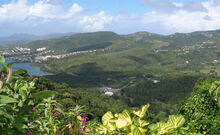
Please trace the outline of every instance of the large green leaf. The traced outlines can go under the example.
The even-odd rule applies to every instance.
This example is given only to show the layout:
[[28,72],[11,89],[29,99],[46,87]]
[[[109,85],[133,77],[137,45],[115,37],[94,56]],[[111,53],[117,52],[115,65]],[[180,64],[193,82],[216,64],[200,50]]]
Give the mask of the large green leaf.
[[115,120],[116,127],[119,128],[123,128],[130,125],[132,122],[131,117],[128,111],[126,110],[125,109],[122,113],[118,114],[118,118],[119,119]]
[[133,124],[131,127],[131,135],[143,135],[143,132],[142,134],[138,127],[134,126]]
[[0,104],[6,104],[19,102],[17,100],[11,97],[3,95],[0,95]]
[[108,112],[104,114],[102,118],[102,122],[104,126],[102,126],[102,128],[103,132],[107,132],[104,130],[113,131],[116,129],[115,124],[114,124],[112,119],[115,117],[113,116],[112,112]]
[[103,125],[102,126],[101,124],[97,126],[96,131],[98,133],[101,135],[104,135],[102,134],[106,135],[108,133],[108,129]]
[[159,122],[155,124],[154,124],[149,127],[152,131],[154,133],[156,133],[156,135],[160,135],[167,134],[173,131],[173,126],[170,124],[163,122]]
[[47,91],[42,91],[32,94],[33,97],[38,99],[42,99],[50,97],[56,93],[55,91],[45,90]]
[[185,122],[185,120],[183,116],[181,115],[173,115],[169,117],[168,122],[170,124],[174,127],[172,128],[177,128],[182,126]]
[[147,129],[141,128],[134,125],[131,125],[131,133],[128,135],[146,135]]
[[134,119],[135,126],[136,125],[140,127],[144,127],[150,124],[150,123],[144,120],[139,119],[141,118],[138,118]]
[[112,112],[109,112],[105,113],[102,117],[102,121],[103,125],[107,125],[110,121],[110,120],[115,117],[113,116]]
[[150,126],[150,128],[153,132],[157,133],[157,135],[169,134],[173,133],[173,131],[177,128],[181,127],[185,122],[185,120],[183,116],[179,115],[173,115],[169,117],[168,122],[164,123],[166,122],[159,122]]
[[147,111],[150,106],[149,104],[142,106],[140,110],[134,111],[133,112],[134,114],[141,118],[142,118],[146,115]]
[[108,123],[106,126],[106,127],[109,131],[113,131],[117,129],[116,128],[115,123]]

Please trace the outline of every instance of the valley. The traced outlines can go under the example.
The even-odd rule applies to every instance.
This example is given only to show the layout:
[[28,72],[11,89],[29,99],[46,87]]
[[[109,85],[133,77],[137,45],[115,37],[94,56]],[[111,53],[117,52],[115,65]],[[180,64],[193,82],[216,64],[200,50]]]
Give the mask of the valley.
[[[95,89],[105,94],[121,99],[128,104],[132,106],[139,106],[147,102],[153,103],[157,101],[168,104],[175,104],[186,97],[191,90],[197,79],[210,76],[218,77],[220,73],[220,62],[219,58],[220,48],[220,30],[214,31],[205,31],[189,33],[178,33],[170,35],[162,35],[146,32],[141,32],[125,35],[121,35],[111,32],[105,32],[83,33],[66,36],[54,39],[34,41],[23,45],[12,48],[9,47],[2,51],[2,55],[18,62],[31,62],[38,66],[43,70],[54,73],[54,75],[45,76],[53,81],[61,83],[65,83],[74,88]],[[165,101],[162,97],[156,98],[162,93],[170,93],[170,99]],[[185,78],[191,79],[190,84],[184,83],[179,83]],[[165,81],[168,79],[175,80],[174,84],[179,84],[173,87],[173,81]],[[178,90],[180,92],[177,97]],[[168,98],[168,95],[163,97]]]

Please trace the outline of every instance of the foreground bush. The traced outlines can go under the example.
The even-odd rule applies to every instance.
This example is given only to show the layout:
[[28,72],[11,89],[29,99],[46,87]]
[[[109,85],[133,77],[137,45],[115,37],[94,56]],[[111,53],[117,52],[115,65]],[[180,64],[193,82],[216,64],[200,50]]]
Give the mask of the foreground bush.
[[34,81],[27,81],[20,75],[24,73],[21,69],[12,73],[12,63],[6,64],[4,58],[2,58],[1,63],[2,65],[0,71],[0,133],[3,135],[27,134],[28,135],[32,134],[37,135],[54,135],[71,134],[75,135],[82,134],[87,131],[85,126],[86,122],[86,116],[84,112],[82,107],[77,106],[67,109],[63,108],[57,101],[53,99],[55,92],[47,90],[45,91],[40,91],[33,93],[33,91],[37,91],[34,86]]

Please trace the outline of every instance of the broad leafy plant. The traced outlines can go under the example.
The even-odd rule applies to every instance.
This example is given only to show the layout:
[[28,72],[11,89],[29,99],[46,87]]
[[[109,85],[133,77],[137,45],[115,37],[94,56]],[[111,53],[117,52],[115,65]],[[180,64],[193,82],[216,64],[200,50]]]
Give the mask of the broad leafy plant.
[[131,111],[125,110],[121,113],[115,114],[110,113],[112,112],[107,112],[107,113],[103,115],[101,123],[97,124],[96,128],[95,126],[95,131],[100,134],[103,135],[173,135],[182,134],[186,133],[186,129],[182,127],[185,122],[185,120],[183,116],[179,115],[174,115],[170,116],[167,122],[165,122],[151,123],[148,117],[147,111],[150,105],[148,104],[143,106],[142,106],[140,110],[133,110]]

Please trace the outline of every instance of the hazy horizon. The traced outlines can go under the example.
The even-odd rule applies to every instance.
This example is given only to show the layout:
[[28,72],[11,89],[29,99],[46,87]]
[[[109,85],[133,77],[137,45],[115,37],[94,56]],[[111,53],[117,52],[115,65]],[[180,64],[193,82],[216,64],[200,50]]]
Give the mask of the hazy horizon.
[[147,31],[137,31],[129,33],[119,33],[112,31],[101,31],[85,32],[77,32],[79,33],[75,32],[69,32],[53,33],[38,34],[32,33],[12,33],[14,34],[0,36],[0,38],[5,38],[16,35],[24,35],[28,34],[26,35],[40,36],[44,36],[56,34],[73,34],[88,33],[103,32],[113,32],[119,35],[126,35],[133,34],[139,32],[147,32],[155,34],[167,36],[170,35],[177,33],[181,33],[184,34],[196,32],[209,31],[215,31],[220,30],[220,29],[211,29],[209,30],[202,30],[198,31],[186,32],[176,32],[167,34],[163,34]]

